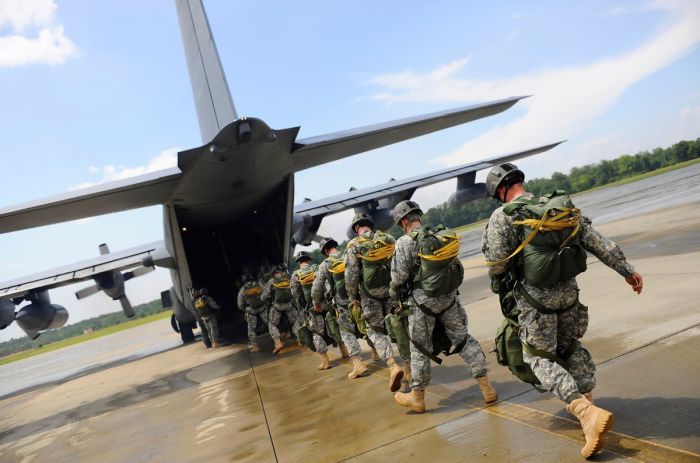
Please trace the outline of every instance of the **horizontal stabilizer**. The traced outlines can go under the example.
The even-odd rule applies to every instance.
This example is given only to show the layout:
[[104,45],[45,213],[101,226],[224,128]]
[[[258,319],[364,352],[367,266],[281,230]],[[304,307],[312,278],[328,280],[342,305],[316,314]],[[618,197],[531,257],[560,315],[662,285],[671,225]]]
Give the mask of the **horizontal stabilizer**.
[[181,175],[179,168],[171,168],[121,180],[97,185],[90,187],[71,191],[51,197],[12,206],[0,209],[0,233],[5,233],[111,213],[149,206],[163,204],[169,197]]
[[409,118],[357,128],[309,138],[297,140],[293,154],[294,170],[298,171],[367,151],[486,117],[499,113],[509,108],[525,96],[513,97]]

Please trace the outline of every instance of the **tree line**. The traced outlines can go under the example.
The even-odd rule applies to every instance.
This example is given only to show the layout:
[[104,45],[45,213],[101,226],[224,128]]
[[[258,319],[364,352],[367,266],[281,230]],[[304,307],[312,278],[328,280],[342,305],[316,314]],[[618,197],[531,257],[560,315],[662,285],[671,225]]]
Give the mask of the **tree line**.
[[[657,148],[652,151],[643,151],[633,155],[623,155],[615,159],[572,168],[567,175],[557,171],[549,178],[537,178],[526,180],[525,187],[528,191],[538,196],[557,190],[564,190],[571,194],[580,192],[665,167],[700,158],[700,138],[689,141],[681,141],[667,148]],[[488,218],[500,204],[496,199],[484,198],[456,207],[450,206],[446,203],[430,209],[424,214],[424,222],[430,224],[443,224],[449,227],[456,227]]]
[[135,316],[131,318],[127,318],[123,312],[118,312],[106,314],[77,322],[54,330],[50,330],[41,334],[36,340],[32,340],[28,337],[13,339],[0,343],[0,357],[22,351],[37,348],[52,343],[76,336],[83,335],[84,331],[90,329],[94,331],[123,323],[127,321],[146,317],[163,311],[160,298],[153,301],[135,306],[134,308]]

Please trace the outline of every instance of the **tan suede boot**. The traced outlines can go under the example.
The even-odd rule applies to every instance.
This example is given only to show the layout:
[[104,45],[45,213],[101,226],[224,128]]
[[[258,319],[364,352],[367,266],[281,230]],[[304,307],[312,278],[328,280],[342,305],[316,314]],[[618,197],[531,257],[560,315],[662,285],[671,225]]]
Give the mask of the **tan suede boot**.
[[411,373],[411,367],[410,363],[405,362],[403,368],[404,374],[402,380],[403,383],[410,384],[411,378],[412,378]]
[[395,392],[399,390],[404,373],[404,372],[398,365],[393,357],[386,360],[386,362],[390,369],[390,391]]
[[257,343],[252,343],[250,346],[250,352],[256,353],[261,351]]
[[284,346],[280,339],[274,339],[274,343],[273,354],[277,354],[279,352],[284,348]]
[[366,364],[362,360],[359,356],[353,356],[351,358],[353,365],[353,370],[346,376],[350,379],[354,379],[365,375],[368,371]]
[[497,393],[494,387],[490,384],[490,380],[486,374],[485,376],[476,378],[478,384],[482,394],[485,403],[494,403],[497,399]]
[[328,356],[326,352],[322,353],[319,353],[319,354],[321,361],[317,368],[320,370],[326,370],[330,368],[329,360]]
[[351,357],[350,356],[346,347],[344,343],[340,342],[338,346],[341,353],[343,359],[347,359]]
[[614,421],[614,415],[611,413],[590,403],[584,396],[574,400],[566,406],[567,411],[579,419],[583,430],[586,442],[581,451],[583,457],[588,458],[600,451],[604,443],[605,434],[611,429]]
[[395,393],[394,397],[396,402],[400,405],[404,407],[411,408],[414,412],[419,413],[424,413],[425,409],[424,390],[416,389],[412,389],[410,393],[403,393],[399,392]]
[[372,347],[371,350],[371,357],[372,361],[379,361],[380,359],[380,357],[376,349],[377,348]]

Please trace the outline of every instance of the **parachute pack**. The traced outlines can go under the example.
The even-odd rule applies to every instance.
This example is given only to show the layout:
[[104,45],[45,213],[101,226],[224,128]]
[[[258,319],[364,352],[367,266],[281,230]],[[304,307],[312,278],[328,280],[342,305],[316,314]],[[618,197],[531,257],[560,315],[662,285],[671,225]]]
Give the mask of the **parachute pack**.
[[328,268],[331,274],[333,280],[331,286],[334,295],[344,300],[348,299],[348,294],[345,285],[345,280],[344,276],[345,268],[345,263],[344,256],[334,257],[335,256],[330,256],[326,259],[328,263]]
[[274,294],[273,297],[273,301],[276,303],[288,303],[292,301],[292,297],[290,287],[290,281],[287,275],[281,275],[273,277],[274,281],[272,285]]
[[360,236],[356,238],[358,255],[362,262],[362,280],[365,288],[370,289],[378,288],[388,286],[391,280],[391,260],[394,253],[395,245],[395,239],[390,235],[377,229],[370,238]]
[[244,290],[244,295],[246,303],[251,307],[255,309],[263,305],[264,304],[261,298],[262,290],[258,285],[253,287],[249,287]]
[[519,272],[526,282],[536,287],[549,287],[558,282],[567,281],[586,270],[586,253],[580,243],[580,230],[581,224],[580,211],[575,208],[569,196],[561,189],[538,198],[518,198],[504,206],[504,213],[515,218],[513,223],[529,232],[518,248],[508,257],[500,261],[489,262],[490,265],[507,261],[522,253],[518,262]]
[[420,263],[418,273],[420,284],[427,296],[434,297],[448,294],[458,289],[463,280],[464,270],[458,257],[460,244],[459,238],[455,232],[442,225],[435,227],[425,227],[421,230],[413,231],[408,235],[418,242]]
[[297,269],[297,277],[302,289],[306,305],[308,306],[311,302],[311,291],[317,267],[316,265],[309,265],[308,267]]

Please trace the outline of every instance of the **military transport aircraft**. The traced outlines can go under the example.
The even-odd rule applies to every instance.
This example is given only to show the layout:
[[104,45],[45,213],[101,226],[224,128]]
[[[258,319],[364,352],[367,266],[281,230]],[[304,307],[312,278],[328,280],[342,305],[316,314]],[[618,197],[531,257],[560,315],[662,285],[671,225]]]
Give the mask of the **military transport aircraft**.
[[[244,334],[244,323],[235,305],[233,284],[245,269],[256,269],[262,265],[286,263],[295,245],[318,240],[317,233],[324,216],[352,208],[371,213],[379,229],[391,227],[391,210],[397,202],[410,198],[417,188],[457,176],[457,190],[449,199],[454,206],[485,196],[485,185],[475,183],[475,171],[549,150],[558,142],[380,185],[294,206],[294,174],[301,170],[506,111],[523,97],[519,96],[307,138],[298,138],[299,127],[272,129],[259,117],[239,117],[231,96],[201,0],[175,0],[199,122],[203,145],[178,153],[177,167],[0,209],[0,233],[4,233],[153,205],[163,205],[164,240],[113,253],[102,244],[99,257],[0,284],[0,329],[15,321],[33,339],[44,330],[62,326],[69,316],[65,308],[50,302],[49,289],[91,279],[96,283],[75,293],[80,298],[101,291],[120,302],[127,317],[134,314],[123,287],[125,282],[158,266],[170,269],[173,287],[161,294],[164,306],[173,308],[173,321],[185,342],[192,340],[195,315],[189,288],[205,286],[226,310],[221,335],[230,339]],[[247,246],[234,245],[245,241]]]

